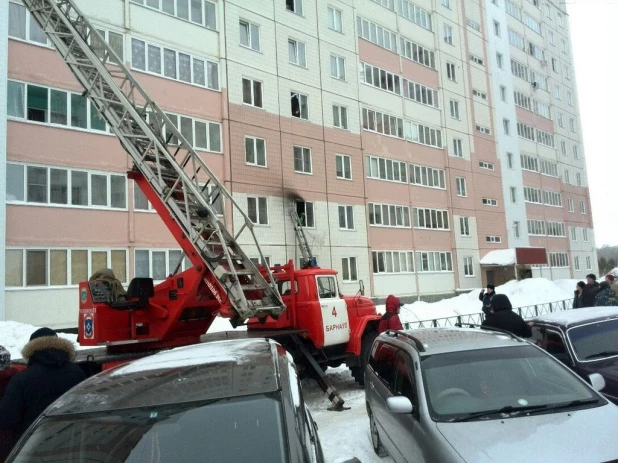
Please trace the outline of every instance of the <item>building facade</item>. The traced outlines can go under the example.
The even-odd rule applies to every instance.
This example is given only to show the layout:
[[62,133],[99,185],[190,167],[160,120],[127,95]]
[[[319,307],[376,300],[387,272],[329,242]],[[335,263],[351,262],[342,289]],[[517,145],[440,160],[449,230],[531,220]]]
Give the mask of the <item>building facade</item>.
[[[157,103],[164,109],[251,218],[268,264],[299,260],[290,213],[304,214],[307,235],[320,266],[337,269],[342,292],[355,294],[362,279],[369,294],[380,298],[390,293],[419,296],[443,295],[481,286],[480,259],[491,250],[520,246],[540,246],[548,249],[550,266],[535,269],[536,275],[559,278],[582,276],[597,267],[567,17],[561,6],[527,1],[385,0],[109,0],[103,2],[77,1],[78,5]],[[101,267],[111,267],[125,284],[136,275],[161,280],[184,263],[179,248],[141,193],[125,175],[132,165],[106,124],[81,95],[81,88],[19,0],[9,0],[8,77],[3,84],[7,93],[5,319],[60,327],[74,327],[78,305],[76,285]],[[224,203],[218,205],[222,219],[230,229],[239,229],[239,220]],[[248,256],[258,255],[244,235],[240,236]]]

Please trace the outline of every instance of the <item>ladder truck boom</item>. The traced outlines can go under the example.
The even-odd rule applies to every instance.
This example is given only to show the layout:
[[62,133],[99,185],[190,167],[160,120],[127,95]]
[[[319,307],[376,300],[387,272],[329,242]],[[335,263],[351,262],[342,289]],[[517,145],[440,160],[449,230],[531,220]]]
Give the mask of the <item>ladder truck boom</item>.
[[[196,306],[192,316],[183,310],[176,310],[168,303],[159,302],[158,307],[136,307],[141,310],[153,310],[160,319],[167,320],[167,328],[161,330],[153,337],[153,333],[145,334],[144,340],[164,341],[182,320],[195,318],[198,313],[206,319],[217,314],[231,319],[233,325],[241,324],[253,317],[264,319],[268,316],[276,318],[286,309],[270,269],[261,273],[243,251],[237,241],[242,232],[248,230],[262,260],[263,256],[250,219],[166,115],[139,84],[124,64],[71,0],[23,0],[25,4],[84,89],[84,95],[89,98],[133,160],[134,166],[128,177],[134,179],[168,227],[193,265],[192,273],[180,281],[166,282],[165,292],[176,291],[176,298],[187,297],[185,304],[192,301]],[[218,218],[213,203],[219,198],[224,199],[243,224],[233,236]],[[136,284],[136,288],[128,288],[134,297],[155,291]],[[117,311],[136,309],[135,303],[116,306]],[[139,330],[131,328],[131,340],[139,340]],[[194,290],[186,288],[187,283],[197,286]],[[127,318],[133,320],[133,314]]]
[[300,217],[295,210],[291,210],[290,213],[292,220],[296,237],[301,254],[301,268],[307,268],[313,265],[313,255],[306,236],[303,225],[303,220],[305,220],[306,216]]

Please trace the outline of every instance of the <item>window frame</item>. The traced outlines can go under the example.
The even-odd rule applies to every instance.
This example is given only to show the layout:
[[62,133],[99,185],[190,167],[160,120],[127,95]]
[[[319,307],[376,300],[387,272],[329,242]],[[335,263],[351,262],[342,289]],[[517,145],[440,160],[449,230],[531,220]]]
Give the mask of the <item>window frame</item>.
[[[331,30],[343,34],[343,10],[327,5],[327,19],[328,17],[327,27]],[[339,13],[339,28],[337,28],[337,13]],[[332,12],[332,27],[331,27],[331,10]]]
[[[182,249],[170,248],[141,248],[137,247],[133,249],[133,275],[137,275],[136,267],[137,263],[137,252],[148,252],[148,264],[149,270],[147,278],[153,278],[154,283],[158,283],[164,281],[172,274],[175,269],[176,262],[172,262],[171,253],[176,252],[180,252],[182,257],[183,252]],[[162,279],[158,279],[154,278],[153,267],[153,253],[165,253],[165,261],[166,271],[165,273],[166,277]],[[182,263],[180,269],[181,272],[191,267],[187,265],[188,259],[185,254],[182,259]]]
[[[261,29],[260,25],[248,20],[239,17],[239,29],[244,25],[248,26],[247,27],[247,35],[248,43],[243,45],[242,40],[242,36],[239,31],[239,41],[241,47],[257,52],[261,52],[261,46],[262,42],[261,37]],[[253,43],[252,27],[255,27],[257,30],[257,48],[254,48]]]
[[[355,224],[356,223],[355,218],[354,207],[351,205],[338,205],[338,209],[339,217],[338,216],[339,230],[342,231],[356,231]],[[344,227],[341,226],[341,211],[342,207],[344,209],[345,223]],[[352,225],[350,228],[350,212],[351,211]]]
[[[309,175],[313,175],[312,154],[312,149],[308,147],[297,145],[293,145],[293,154],[294,172],[298,174]],[[297,149],[299,149],[301,154],[301,159],[303,170],[296,170],[296,157]],[[306,158],[307,152],[309,157],[309,170],[308,172],[304,170],[306,163]]]
[[[254,226],[261,226],[265,227],[270,225],[269,220],[269,215],[268,198],[267,196],[247,195],[247,216]],[[250,206],[249,201],[251,200],[255,201],[255,205],[256,217],[257,222],[252,219],[250,215]],[[260,200],[264,199],[266,217],[265,218],[265,222],[261,222],[262,215],[260,212]]]
[[[335,168],[336,178],[343,180],[353,181],[352,170],[352,160],[351,156],[343,154],[335,153]],[[341,159],[342,171],[342,176],[339,175],[337,164],[337,159]],[[346,159],[347,161],[347,165],[349,176],[346,176]]]
[[[241,77],[241,85],[243,96],[243,105],[250,106],[255,108],[264,110],[264,98],[263,89],[264,85],[262,80],[255,79],[248,77]],[[245,101],[245,89],[244,82],[246,81],[250,83],[250,98],[251,102],[249,103]],[[261,107],[256,104],[256,96],[255,87],[256,83],[259,84],[259,88],[260,94],[259,98],[261,103]]]
[[[264,168],[268,168],[268,164],[267,147],[266,139],[260,137],[249,135],[245,135],[244,139],[245,153],[245,164],[250,166]],[[258,162],[258,152],[257,148],[258,140],[263,141],[264,145],[264,163],[263,165]],[[253,140],[254,158],[254,162],[250,162],[247,158],[248,155],[247,150],[247,144],[248,140]]]
[[[347,283],[353,283],[359,281],[358,272],[358,261],[357,257],[342,257],[342,282]],[[346,274],[347,269],[348,279],[345,278]],[[351,277],[356,276],[356,279]]]
[[[333,127],[339,129],[349,131],[348,108],[344,106],[337,104],[333,104]],[[338,126],[335,122],[338,117],[340,123]],[[335,113],[337,114],[337,118],[335,117]],[[345,120],[345,124],[343,124],[344,118]],[[345,117],[342,116],[345,115]]]
[[[304,69],[308,69],[307,56],[307,48],[306,43],[292,38],[288,38],[288,53],[289,63],[296,66],[300,67]],[[293,45],[296,61],[290,60],[290,45]],[[300,51],[301,48],[302,48],[302,60]],[[301,45],[302,47],[298,47]]]
[[475,277],[473,262],[473,257],[471,256],[465,256],[463,257],[464,277],[467,278],[471,278]]

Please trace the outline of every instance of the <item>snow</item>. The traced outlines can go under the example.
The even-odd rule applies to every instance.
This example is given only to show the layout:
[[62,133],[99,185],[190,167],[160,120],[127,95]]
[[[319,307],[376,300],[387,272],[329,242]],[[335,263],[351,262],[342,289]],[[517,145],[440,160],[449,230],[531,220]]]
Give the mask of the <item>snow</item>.
[[500,249],[491,251],[484,256],[480,261],[480,265],[491,265],[502,266],[515,265],[517,261],[515,249]]
[[[578,280],[573,279],[552,281],[544,278],[532,278],[518,281],[514,280],[510,281],[503,285],[496,287],[496,294],[504,294],[508,296],[514,308],[560,301],[572,298]],[[414,322],[481,313],[481,303],[478,298],[481,289],[477,288],[468,293],[433,303],[429,303],[420,301],[405,305],[401,308],[400,317],[403,322]],[[386,310],[384,304],[376,307],[381,314]]]

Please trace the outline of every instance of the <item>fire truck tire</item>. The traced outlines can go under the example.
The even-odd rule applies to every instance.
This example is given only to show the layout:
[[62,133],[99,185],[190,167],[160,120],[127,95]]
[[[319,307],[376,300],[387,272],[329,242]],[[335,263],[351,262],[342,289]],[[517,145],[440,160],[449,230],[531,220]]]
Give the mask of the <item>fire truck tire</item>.
[[372,327],[367,327],[362,337],[361,344],[361,354],[359,360],[359,365],[350,368],[351,373],[356,382],[361,386],[364,386],[364,374],[368,359],[371,347],[374,341],[378,334],[376,330]]

